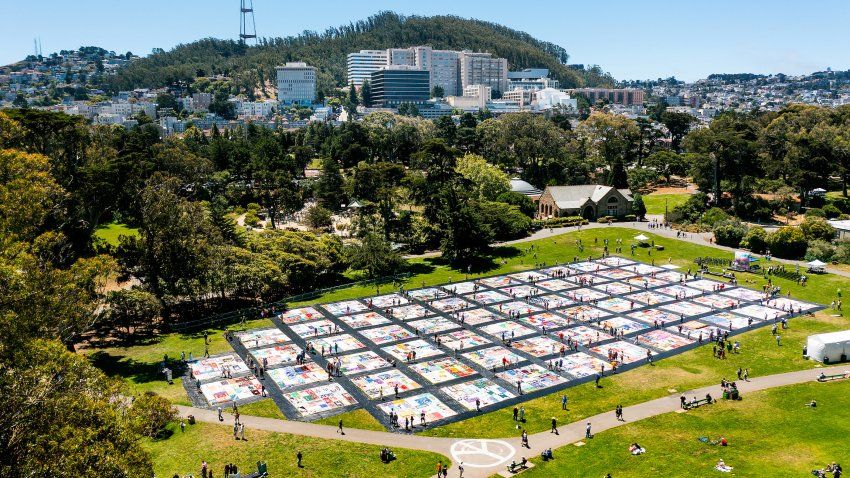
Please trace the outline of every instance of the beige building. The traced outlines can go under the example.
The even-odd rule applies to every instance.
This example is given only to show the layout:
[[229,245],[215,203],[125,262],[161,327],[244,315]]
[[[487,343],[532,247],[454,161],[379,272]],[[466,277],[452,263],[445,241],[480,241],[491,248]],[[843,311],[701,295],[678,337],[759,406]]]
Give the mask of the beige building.
[[547,186],[539,200],[537,216],[540,219],[569,216],[581,216],[587,219],[592,220],[605,216],[622,217],[632,213],[633,198],[630,189],[617,189],[611,186],[595,185],[577,185],[575,186]]
[[503,93],[507,90],[508,78],[507,80],[508,68],[508,64],[506,59],[502,58],[495,58],[489,53],[477,53],[469,51],[462,51],[460,54],[460,73],[461,87],[465,88],[470,85],[484,85],[488,86],[495,92]]

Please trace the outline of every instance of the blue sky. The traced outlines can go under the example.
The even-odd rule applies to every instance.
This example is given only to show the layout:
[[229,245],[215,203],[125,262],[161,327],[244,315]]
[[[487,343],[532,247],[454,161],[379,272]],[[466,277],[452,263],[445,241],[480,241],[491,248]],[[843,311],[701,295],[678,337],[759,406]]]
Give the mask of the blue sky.
[[[500,23],[562,46],[571,54],[571,63],[599,64],[618,79],[640,79],[673,76],[687,80],[702,78],[713,72],[802,73],[823,69],[850,69],[850,0],[787,1],[783,0],[678,0],[538,1],[422,0],[417,1],[339,0],[306,1],[254,0],[259,36],[290,36],[306,29],[318,30],[360,19],[382,10],[421,15],[452,14]],[[115,0],[3,0],[0,18],[0,65],[19,60],[33,51],[33,37],[41,37],[44,53],[93,44],[115,51],[147,54],[155,47],[167,48],[204,37],[234,38],[238,35],[238,0],[153,0],[137,1]]]

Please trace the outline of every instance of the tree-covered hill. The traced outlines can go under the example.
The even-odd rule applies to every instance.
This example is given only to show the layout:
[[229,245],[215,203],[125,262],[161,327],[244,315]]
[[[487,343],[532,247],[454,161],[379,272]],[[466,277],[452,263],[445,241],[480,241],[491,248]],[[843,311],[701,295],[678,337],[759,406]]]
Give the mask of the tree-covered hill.
[[567,67],[568,54],[565,49],[555,44],[538,40],[526,33],[488,22],[449,16],[404,16],[391,12],[382,12],[367,19],[336,28],[330,28],[322,33],[307,31],[297,36],[282,38],[261,38],[258,46],[244,46],[233,40],[206,39],[178,46],[167,52],[161,50],[121,71],[112,80],[112,89],[123,90],[140,87],[159,87],[178,81],[191,81],[198,76],[222,74],[234,77],[237,88],[247,92],[263,80],[273,82],[274,67],[288,61],[304,61],[319,68],[319,89],[326,91],[345,84],[346,54],[357,50],[428,45],[438,49],[467,49],[475,51],[486,51],[507,59],[511,68],[547,67],[564,87],[589,86],[613,83],[613,79],[596,67],[584,70]]

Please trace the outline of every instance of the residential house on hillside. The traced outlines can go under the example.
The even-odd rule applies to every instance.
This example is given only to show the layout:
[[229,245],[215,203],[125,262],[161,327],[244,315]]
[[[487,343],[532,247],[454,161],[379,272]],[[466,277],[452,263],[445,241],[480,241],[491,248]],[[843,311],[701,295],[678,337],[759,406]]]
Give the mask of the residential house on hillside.
[[622,217],[632,213],[633,198],[630,189],[617,189],[611,186],[597,185],[576,185],[574,186],[547,186],[539,200],[537,218],[542,219],[567,216],[581,216],[590,220],[605,216]]

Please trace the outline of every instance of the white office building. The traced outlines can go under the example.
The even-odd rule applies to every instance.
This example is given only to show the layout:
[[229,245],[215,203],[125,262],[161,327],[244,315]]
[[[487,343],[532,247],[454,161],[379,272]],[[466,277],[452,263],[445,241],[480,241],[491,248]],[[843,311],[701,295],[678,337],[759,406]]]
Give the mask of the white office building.
[[276,68],[277,75],[278,101],[283,104],[295,104],[310,105],[315,102],[316,94],[316,71],[315,67],[310,66],[303,62],[289,62],[284,65]]
[[577,110],[577,100],[573,98],[566,92],[552,88],[546,88],[535,92],[534,93],[537,109],[542,110],[560,107]]
[[[370,80],[372,73],[390,64],[388,57],[389,50],[361,50],[361,51],[347,54],[347,84],[351,86],[352,82],[358,89],[366,80]],[[403,58],[399,56],[400,61]]]

